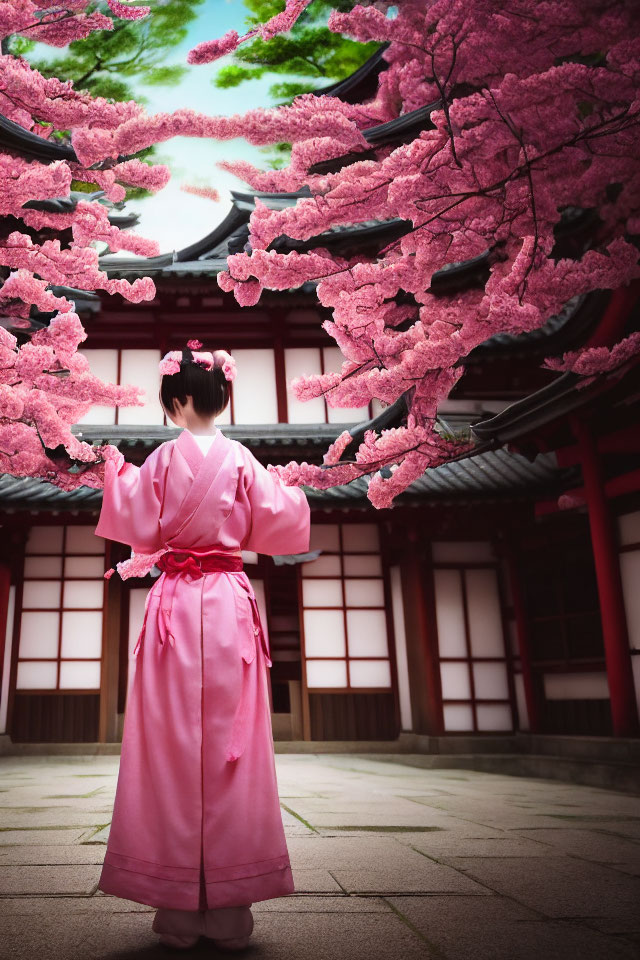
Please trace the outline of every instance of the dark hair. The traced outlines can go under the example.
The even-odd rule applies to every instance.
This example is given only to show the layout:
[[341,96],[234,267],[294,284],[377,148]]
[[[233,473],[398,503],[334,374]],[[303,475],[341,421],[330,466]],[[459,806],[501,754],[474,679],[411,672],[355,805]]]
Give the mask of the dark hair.
[[225,378],[221,366],[209,370],[194,361],[191,348],[183,348],[179,373],[165,374],[161,378],[160,394],[163,405],[169,412],[174,413],[174,403],[176,399],[182,404],[186,404],[188,395],[192,397],[195,412],[202,416],[216,416],[224,410],[228,403],[230,394],[229,383]]

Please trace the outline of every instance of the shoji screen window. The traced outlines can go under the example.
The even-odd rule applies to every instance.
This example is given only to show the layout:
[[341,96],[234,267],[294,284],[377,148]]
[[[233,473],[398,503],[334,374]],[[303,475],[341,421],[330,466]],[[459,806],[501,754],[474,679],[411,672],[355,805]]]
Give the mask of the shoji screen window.
[[165,416],[158,399],[160,350],[152,349],[87,349],[78,351],[88,359],[91,371],[103,381],[119,384],[135,384],[143,389],[145,402],[143,406],[121,407],[117,408],[95,404],[79,422],[84,424],[161,425],[165,423]]
[[373,524],[318,524],[311,527],[310,550],[321,549],[322,553],[318,559],[302,565],[302,596],[306,682],[309,689],[337,692],[341,690],[388,690],[392,686],[384,595],[384,585],[377,526]]
[[272,424],[278,422],[278,412],[274,348],[243,348],[229,350],[237,364],[237,377],[233,384],[232,399],[225,412],[229,414],[229,419],[217,418],[219,423],[232,422],[236,424]]
[[26,548],[21,615],[16,689],[36,691],[94,691],[100,689],[104,582],[104,540],[95,536],[93,526],[36,526],[31,528]]
[[381,411],[382,405],[375,399],[368,405],[355,409],[330,407],[321,396],[304,402],[297,399],[289,386],[292,379],[304,375],[319,374],[327,372],[339,372],[344,359],[338,347],[291,347],[284,350],[284,360],[287,391],[288,423],[324,423],[357,422],[365,420]]
[[432,544],[434,572],[435,601],[444,725],[445,732],[497,732],[513,730],[513,717],[497,570],[490,542],[444,542]]

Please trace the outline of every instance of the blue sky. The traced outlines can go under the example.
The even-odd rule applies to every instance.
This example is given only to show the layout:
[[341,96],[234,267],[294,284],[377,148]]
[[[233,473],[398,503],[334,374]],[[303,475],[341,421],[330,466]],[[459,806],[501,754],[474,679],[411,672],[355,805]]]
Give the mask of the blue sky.
[[[244,183],[216,166],[220,160],[243,159],[267,168],[266,156],[259,149],[240,139],[220,143],[209,139],[176,138],[158,146],[156,162],[166,163],[173,172],[169,184],[155,196],[127,204],[127,210],[140,215],[137,233],[158,241],[162,253],[183,248],[210,232],[224,217],[230,207],[230,189],[247,189]],[[204,0],[197,17],[190,26],[185,40],[169,51],[165,64],[179,64],[187,68],[182,80],[173,86],[150,86],[130,81],[136,96],[144,96],[148,113],[169,112],[181,108],[190,108],[211,116],[241,114],[252,108],[273,105],[267,90],[278,77],[270,74],[256,81],[246,81],[238,87],[226,90],[216,88],[211,81],[215,73],[233,58],[229,56],[209,64],[191,66],[186,63],[187,53],[199,42],[219,37],[233,28],[244,34],[247,10],[242,0]],[[220,193],[220,203],[197,197],[180,190],[182,184],[214,187]],[[58,52],[53,48],[37,44],[37,54],[55,62]]]
[[[128,204],[128,208],[140,214],[139,233],[159,241],[162,252],[180,249],[205,235],[224,217],[230,205],[230,189],[244,187],[241,181],[218,168],[216,164],[221,160],[242,158],[266,167],[265,156],[256,148],[241,139],[223,142],[186,138],[177,138],[158,146],[158,158],[169,165],[172,175],[170,183],[154,197]],[[272,105],[267,90],[274,81],[274,76],[244,83],[235,89],[223,90],[214,87],[211,81],[217,70],[232,59],[227,57],[210,64],[190,66],[185,63],[188,50],[203,40],[217,38],[232,28],[244,34],[244,22],[247,12],[242,0],[205,0],[198,17],[190,26],[187,38],[170,52],[166,62],[180,64],[188,68],[181,82],[173,87],[138,86],[136,91],[146,96],[148,112],[170,111],[186,107],[211,115],[233,115],[255,107]],[[186,194],[179,186],[189,184],[214,186],[220,194],[220,203]]]

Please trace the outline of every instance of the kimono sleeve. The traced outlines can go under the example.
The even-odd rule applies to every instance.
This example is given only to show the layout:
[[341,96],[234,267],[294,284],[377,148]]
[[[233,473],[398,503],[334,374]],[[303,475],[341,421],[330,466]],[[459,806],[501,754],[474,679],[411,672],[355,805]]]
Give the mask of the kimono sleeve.
[[298,487],[285,485],[275,478],[253,455],[249,455],[245,473],[245,487],[251,510],[251,526],[248,538],[242,545],[243,549],[270,555],[291,554],[307,552],[309,548],[310,528],[310,507],[304,491]]
[[154,450],[141,467],[126,461],[108,461],[105,466],[103,499],[100,516],[94,533],[98,536],[130,545],[136,553],[154,553],[162,548],[160,521],[166,466],[166,454],[163,450],[164,444]]

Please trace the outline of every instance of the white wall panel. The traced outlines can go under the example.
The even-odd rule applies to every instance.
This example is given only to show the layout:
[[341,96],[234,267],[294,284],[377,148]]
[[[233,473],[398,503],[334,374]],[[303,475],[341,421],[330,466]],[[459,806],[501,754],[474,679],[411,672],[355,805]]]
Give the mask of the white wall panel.
[[467,605],[470,637],[472,656],[477,657],[504,656],[504,641],[496,571],[491,569],[471,569],[465,571],[467,594]]
[[351,687],[378,687],[387,688],[391,687],[391,680],[390,665],[388,660],[349,660],[349,667],[350,683]]
[[32,556],[26,556],[24,566],[24,578],[51,577],[61,578],[62,574],[62,557]]
[[324,687],[343,688],[347,686],[346,660],[307,660],[306,665],[306,671],[307,685],[309,688],[316,687]]
[[291,380],[303,375],[320,374],[321,370],[320,348],[315,347],[285,348],[284,352],[285,364],[285,373],[287,389],[288,423],[316,423],[325,422],[325,403],[323,397],[314,398],[304,402],[297,399],[290,388]]
[[401,572],[399,567],[394,565],[390,569],[390,577],[394,630],[397,678],[400,710],[401,726],[402,731],[411,731],[413,727],[410,688],[407,648],[406,627],[405,622]]
[[468,664],[459,662],[441,662],[440,667],[442,694],[443,700],[467,700],[471,698],[471,693]]
[[234,418],[236,424],[269,424],[278,422],[274,350],[269,348],[261,349],[233,349],[232,354],[237,363],[238,375],[233,387],[234,399]]
[[100,657],[102,646],[102,611],[64,611],[62,615],[62,630],[61,657]]
[[316,560],[305,562],[301,564],[302,577],[327,576],[341,576],[341,566],[340,557],[335,555],[320,555]]
[[346,612],[349,657],[388,657],[388,647],[385,610],[363,610],[353,609]]
[[640,650],[640,550],[621,553],[619,556],[624,602],[630,646],[631,650]]
[[9,589],[4,651],[4,656],[2,668],[2,682],[0,692],[0,734],[6,733],[7,727],[7,719],[9,688],[10,670],[12,655],[13,628],[14,624],[16,587],[15,585],[11,585]]
[[99,660],[92,661],[62,661],[60,665],[60,689],[100,689],[100,671],[101,665]]
[[640,510],[617,517],[617,521],[619,534],[619,540],[621,545],[627,545],[635,543],[640,543]]
[[497,731],[495,732],[510,731],[512,728],[512,721],[511,710],[508,704],[502,705],[478,704],[476,708],[477,723],[479,731]]
[[343,556],[344,573],[346,577],[359,576],[382,576],[382,568],[381,559],[378,554],[364,555],[347,555]]
[[307,578],[302,580],[302,594],[304,607],[342,607],[343,603],[342,584],[341,579],[315,579]]
[[343,610],[317,610],[313,609],[303,611],[305,653],[306,657],[321,656],[346,656],[346,651],[344,628]]
[[82,580],[66,580],[64,586],[64,608],[82,608],[91,609],[102,608],[103,604],[104,581]]
[[[230,397],[229,401],[224,409],[215,419],[215,423],[218,425],[227,425],[231,424],[231,413],[232,401]],[[169,422],[169,426],[173,426],[171,422]],[[235,403],[235,396],[234,401]]]
[[311,523],[310,530],[310,551],[320,549],[324,551],[338,552],[340,548],[339,535],[339,528],[337,524],[317,524]]
[[53,581],[25,580],[23,587],[23,596],[22,603],[23,609],[36,608],[44,609],[49,608],[58,608],[60,605],[61,585],[60,581]]
[[77,557],[66,557],[65,562],[65,576],[68,578],[87,578],[92,577],[99,578],[103,578],[104,570],[104,557],[79,556]]
[[60,554],[62,550],[63,526],[32,526],[29,532],[26,545],[26,554]]
[[523,675],[517,672],[514,676],[514,682],[518,720],[518,729],[525,731],[529,731],[530,727],[525,691]]
[[101,537],[97,537],[94,532],[95,526],[86,525],[81,525],[77,526],[68,526],[66,534],[66,543],[65,550],[67,554],[81,554],[98,555],[103,556],[105,549],[105,540]]
[[18,663],[16,689],[55,689],[56,685],[57,669],[57,663],[54,661],[49,662],[45,661],[23,661]]
[[383,583],[382,579],[345,579],[345,585],[346,605],[350,607],[384,607],[384,596]]
[[[104,382],[114,384],[118,383],[118,349],[90,349],[80,349],[78,352],[87,358],[91,372]],[[116,410],[114,406],[96,404],[92,406],[88,412],[77,422],[83,424],[92,424],[111,425],[115,424]]]
[[444,728],[446,732],[467,732],[473,730],[473,716],[471,706],[466,704],[444,704],[443,708]]
[[356,552],[378,551],[380,546],[379,539],[379,530],[377,524],[357,523],[349,523],[342,526],[343,549],[345,553]]
[[460,657],[467,656],[463,605],[460,573],[456,570],[434,570],[435,590],[435,601],[439,651],[440,657]]
[[42,657],[47,658],[58,656],[59,613],[51,611],[43,612],[27,612],[22,613],[20,626],[19,657]]
[[164,414],[159,401],[160,374],[158,367],[161,357],[160,352],[152,349],[122,349],[121,354],[121,367],[120,380],[121,384],[135,385],[143,389],[145,394],[144,398],[145,402],[143,406],[120,407],[118,414],[118,424],[153,424],[160,425],[164,423]]
[[506,663],[502,662],[474,662],[473,670],[475,697],[480,700],[484,699],[509,700],[509,693]]

